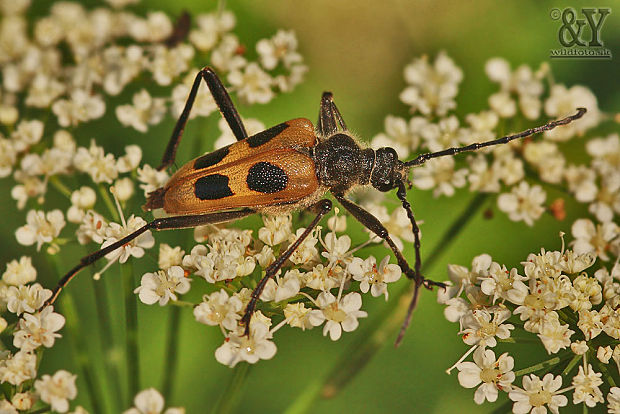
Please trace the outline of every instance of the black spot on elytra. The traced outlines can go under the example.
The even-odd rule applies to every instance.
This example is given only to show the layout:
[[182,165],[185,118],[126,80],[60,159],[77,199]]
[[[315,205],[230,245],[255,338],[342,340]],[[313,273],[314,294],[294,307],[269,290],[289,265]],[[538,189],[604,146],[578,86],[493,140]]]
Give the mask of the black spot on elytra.
[[220,174],[212,174],[198,179],[195,184],[195,193],[196,197],[202,200],[214,200],[219,199],[233,195],[233,193],[228,185],[229,179],[228,177]]
[[204,155],[196,160],[194,164],[194,169],[197,170],[206,168],[217,164],[221,161],[228,155],[229,151],[229,147],[224,147],[210,153]]
[[273,193],[281,191],[285,189],[288,181],[288,178],[284,170],[277,166],[268,162],[258,162],[249,169],[246,181],[248,186],[251,190],[263,193]]
[[252,136],[247,138],[247,141],[250,147],[253,148],[260,146],[268,142],[272,139],[277,136],[289,127],[287,123],[282,123]]

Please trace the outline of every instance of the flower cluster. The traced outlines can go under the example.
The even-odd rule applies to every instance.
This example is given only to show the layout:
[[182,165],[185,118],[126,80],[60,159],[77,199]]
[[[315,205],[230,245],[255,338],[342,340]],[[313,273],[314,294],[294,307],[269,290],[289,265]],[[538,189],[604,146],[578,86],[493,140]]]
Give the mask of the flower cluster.
[[[203,278],[209,285],[209,293],[204,295],[201,302],[193,306],[194,319],[206,325],[218,326],[224,336],[224,343],[215,352],[216,360],[231,367],[242,361],[252,363],[273,357],[277,349],[273,339],[275,333],[286,325],[304,330],[322,326],[323,333],[335,341],[345,332],[354,331],[358,326],[358,319],[368,315],[362,309],[362,293],[369,293],[375,297],[388,297],[387,284],[401,279],[401,269],[386,257],[378,264],[373,255],[363,259],[354,255],[369,242],[353,247],[350,236],[340,234],[346,230],[337,213],[329,223],[330,231],[325,234],[319,226],[304,241],[274,278],[268,281],[261,295],[258,309],[251,319],[249,336],[244,333],[244,326],[239,323],[251,298],[250,286],[263,276],[267,267],[274,262],[278,253],[283,251],[303,233],[304,228],[294,229],[291,215],[263,217],[263,225],[254,237],[254,231],[212,226],[197,227],[194,234],[197,243],[188,254],[180,248],[162,244],[159,253],[159,272],[145,274],[136,292],[144,303],[165,305],[190,289],[190,280]],[[189,280],[185,275],[194,275]]]
[[[400,99],[410,107],[414,114],[410,119],[389,115],[385,118],[385,131],[372,138],[373,148],[389,146],[394,148],[401,159],[412,158],[412,153],[433,152],[489,140],[522,129],[525,122],[544,123],[541,112],[548,118],[561,118],[575,113],[578,107],[585,107],[587,112],[580,121],[545,132],[543,139],[519,140],[458,159],[447,157],[433,159],[413,170],[413,183],[419,189],[432,190],[434,196],[453,196],[457,189],[468,186],[471,191],[498,194],[497,205],[512,221],[522,221],[531,226],[547,211],[560,219],[564,212],[561,205],[549,199],[542,183],[565,185],[578,201],[590,204],[590,211],[602,222],[612,221],[620,212],[620,178],[618,160],[620,140],[617,134],[589,141],[586,150],[593,157],[590,166],[579,166],[568,163],[558,142],[582,135],[588,130],[598,125],[602,118],[595,96],[586,87],[579,85],[569,87],[551,82],[550,69],[545,63],[535,71],[525,64],[512,71],[508,62],[500,58],[489,59],[484,69],[490,80],[499,85],[500,90],[488,98],[489,108],[477,113],[465,114],[463,123],[450,111],[456,108],[455,100],[462,77],[462,70],[442,51],[432,63],[427,56],[414,60],[405,70],[405,79],[408,85],[401,94]],[[546,79],[550,84],[545,88]]]
[[[123,154],[111,154],[101,144],[107,137],[85,134],[82,129],[108,115],[110,120],[131,129],[128,133],[138,136],[165,119],[176,120],[185,104],[192,83],[200,67],[210,64],[240,101],[250,104],[268,102],[280,93],[290,91],[301,82],[307,69],[297,49],[296,35],[291,31],[278,30],[272,37],[258,40],[255,45],[245,45],[234,32],[236,21],[234,14],[226,10],[192,16],[190,27],[183,28],[183,18],[176,22],[163,12],[153,11],[141,15],[128,8],[139,0],[107,0],[108,5],[89,9],[79,2],[59,1],[30,12],[31,0],[0,0],[0,177],[15,180],[10,194],[18,209],[25,210],[25,223],[16,226],[15,241],[24,246],[31,246],[50,255],[58,254],[70,240],[104,249],[147,223],[143,218],[123,211],[139,203],[136,184],[146,193],[162,186],[169,178],[168,174],[143,163],[141,145],[127,145]],[[0,404],[0,411],[10,413],[30,410],[68,412],[70,401],[76,398],[76,376],[61,370],[52,375],[37,376],[43,348],[53,347],[66,320],[50,306],[42,308],[53,293],[36,282],[37,274],[30,257],[25,256],[7,263],[0,285],[0,307],[7,310],[0,318],[0,330],[11,337],[13,347],[0,354],[0,382],[6,385]],[[144,303],[175,301],[190,288],[190,279],[181,265],[183,253],[160,245],[163,271],[145,274],[136,292]],[[95,274],[96,278],[115,263],[141,257],[156,244],[151,232],[146,233],[105,256],[107,263]],[[201,85],[190,117],[207,116],[218,111],[206,85]],[[152,412],[160,405],[153,390],[137,395],[134,409]],[[64,204],[47,205],[48,189],[65,197]],[[265,129],[262,123],[248,119],[247,128],[251,134]],[[225,125],[219,143],[227,141],[232,134]],[[75,412],[86,412],[80,406]]]
[[[449,265],[450,288],[439,296],[439,301],[446,305],[445,316],[450,321],[459,323],[459,333],[471,349],[452,367],[459,370],[459,383],[466,388],[478,387],[473,400],[480,405],[486,400],[493,402],[497,400],[499,391],[505,391],[514,403],[513,413],[529,412],[534,407],[546,407],[553,412],[569,403],[564,393],[571,391],[573,404],[584,403],[589,407],[604,403],[603,389],[608,393],[609,409],[614,410],[620,408],[613,398],[620,390],[614,385],[620,374],[620,317],[616,314],[620,304],[620,266],[617,261],[620,254],[620,239],[617,226],[613,235],[603,242],[600,237],[587,237],[589,227],[595,229],[590,219],[579,219],[572,225],[573,249],[532,253],[521,263],[522,270],[507,267],[491,260],[491,256],[484,254],[473,259],[471,269],[456,265]],[[497,359],[492,349],[500,341],[511,343],[530,340],[535,339],[553,359],[514,372],[515,359],[506,352]],[[472,351],[474,362],[462,362]],[[516,386],[515,379],[522,375],[522,387]],[[547,371],[542,379],[532,372]],[[562,382],[570,382],[569,386],[562,388]],[[524,332],[515,338],[513,332]]]

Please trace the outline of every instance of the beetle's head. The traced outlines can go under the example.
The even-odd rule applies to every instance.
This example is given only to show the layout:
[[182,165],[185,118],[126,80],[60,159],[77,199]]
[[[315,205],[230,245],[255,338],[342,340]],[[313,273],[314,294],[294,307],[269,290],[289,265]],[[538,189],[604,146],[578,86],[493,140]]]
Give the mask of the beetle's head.
[[397,187],[399,183],[407,180],[407,173],[408,169],[403,162],[399,160],[396,152],[393,148],[387,147],[380,148],[375,151],[375,164],[370,180],[373,187],[380,191],[384,192],[389,191]]

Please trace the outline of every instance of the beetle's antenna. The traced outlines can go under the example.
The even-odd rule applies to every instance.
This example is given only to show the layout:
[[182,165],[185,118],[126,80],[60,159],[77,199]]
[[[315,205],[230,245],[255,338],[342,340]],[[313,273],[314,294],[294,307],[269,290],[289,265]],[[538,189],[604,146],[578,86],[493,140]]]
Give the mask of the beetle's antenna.
[[404,163],[405,167],[408,167],[420,165],[431,159],[446,156],[452,156],[463,152],[474,151],[482,148],[501,144],[505,144],[513,140],[527,137],[545,131],[551,130],[558,126],[565,125],[582,117],[587,112],[586,108],[578,108],[577,113],[559,120],[552,121],[544,125],[529,129],[522,132],[500,138],[493,140],[480,143],[474,143],[466,146],[449,148],[441,151],[430,153],[422,154],[414,159]]

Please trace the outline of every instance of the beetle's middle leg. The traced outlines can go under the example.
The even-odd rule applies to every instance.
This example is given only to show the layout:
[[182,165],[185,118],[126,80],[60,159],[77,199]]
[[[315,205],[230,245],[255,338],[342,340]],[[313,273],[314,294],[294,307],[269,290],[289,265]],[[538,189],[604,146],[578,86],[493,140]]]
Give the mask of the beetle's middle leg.
[[240,116],[224,86],[215,72],[209,67],[204,67],[196,76],[189,94],[183,111],[176,124],[169,142],[167,146],[158,170],[163,170],[172,164],[175,160],[176,152],[182,136],[200,85],[203,78],[209,89],[220,112],[227,122],[238,141],[247,138],[247,133]]
[[266,268],[266,273],[258,283],[256,287],[251,294],[251,298],[247,305],[241,321],[245,326],[245,335],[249,335],[250,325],[251,318],[255,310],[256,304],[268,280],[272,278],[300,245],[310,234],[320,221],[332,208],[332,203],[329,199],[324,199],[319,201],[307,209],[316,213],[316,217],[299,237],[273,263]]
[[[420,273],[421,264],[420,253],[419,229],[413,218],[410,205],[408,209],[403,201],[403,206],[411,219],[414,231],[416,256],[416,262],[413,270],[398,248],[390,237],[388,232],[384,225],[373,215],[356,204],[348,200],[342,195],[335,194],[335,196],[342,205],[360,222],[366,227],[386,242],[393,252],[402,271],[408,278],[414,280],[415,285],[413,297],[408,308],[408,313],[396,343],[397,347],[398,346],[407,327],[408,327],[412,313],[416,306],[419,294],[419,289],[422,284],[430,290],[433,286],[445,287],[444,283],[434,282],[423,277]],[[405,184],[401,183],[399,187],[399,199],[401,186],[405,191]],[[405,200],[408,206],[408,201]]]

